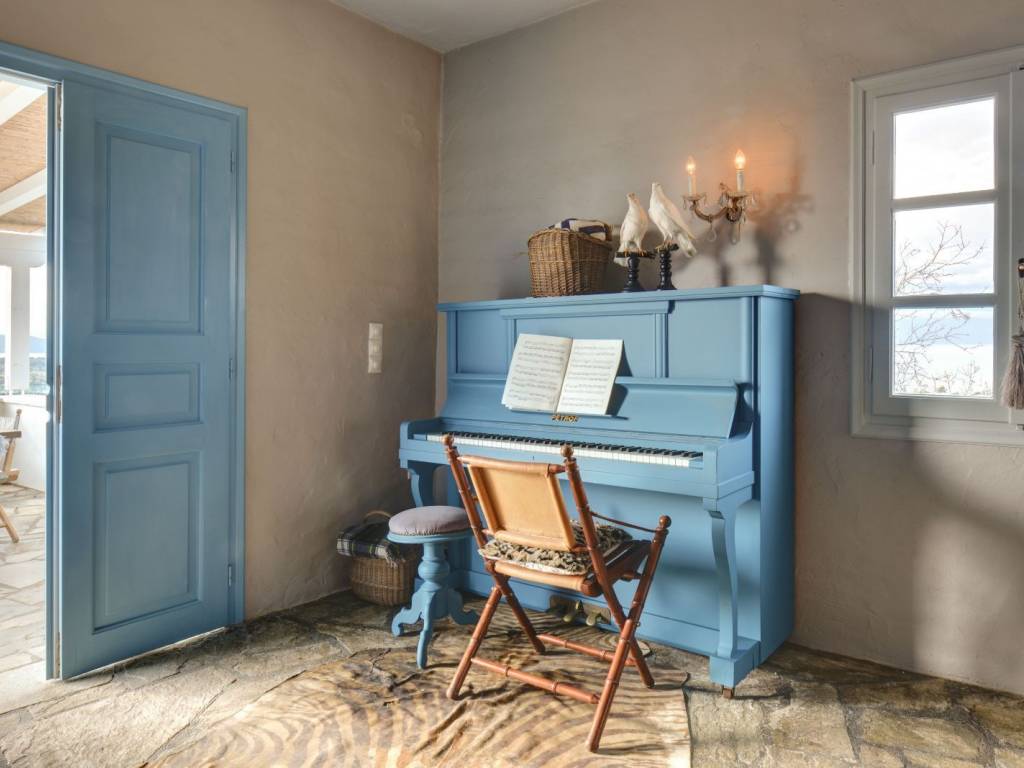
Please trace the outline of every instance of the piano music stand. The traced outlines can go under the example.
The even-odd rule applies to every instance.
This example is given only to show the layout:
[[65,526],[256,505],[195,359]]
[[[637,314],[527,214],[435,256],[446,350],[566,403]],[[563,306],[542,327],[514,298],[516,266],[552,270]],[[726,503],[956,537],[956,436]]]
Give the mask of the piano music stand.
[[[478,549],[485,550],[487,537],[514,544],[588,556],[591,570],[583,574],[542,572],[508,560],[485,559],[483,564],[495,583],[446,695],[456,700],[471,665],[596,706],[588,741],[588,750],[597,751],[623,668],[634,666],[648,689],[655,683],[634,636],[671,522],[667,516],[661,516],[656,529],[644,528],[597,515],[590,510],[571,446],[562,446],[563,465],[510,461],[459,455],[451,435],[444,435],[444,446]],[[511,666],[476,656],[502,595],[537,653],[545,653],[544,642],[587,655],[610,664],[601,694],[527,673]],[[612,652],[536,632],[509,585],[509,577],[572,590],[589,597],[603,596],[620,631],[616,650]],[[594,517],[653,534],[652,540],[630,540],[606,557],[599,546]],[[557,476],[567,474],[586,544],[578,543],[566,510]],[[613,588],[617,580],[639,580],[628,615],[623,609]],[[478,504],[488,525],[483,529],[477,508]],[[466,470],[474,482],[471,490]]]

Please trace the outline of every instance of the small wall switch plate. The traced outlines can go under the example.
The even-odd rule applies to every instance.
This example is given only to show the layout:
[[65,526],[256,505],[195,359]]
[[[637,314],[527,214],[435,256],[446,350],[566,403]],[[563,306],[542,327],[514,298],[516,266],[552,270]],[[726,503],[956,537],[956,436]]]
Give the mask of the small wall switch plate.
[[382,372],[383,347],[383,324],[376,322],[370,322],[368,332],[368,373],[373,374],[378,374]]

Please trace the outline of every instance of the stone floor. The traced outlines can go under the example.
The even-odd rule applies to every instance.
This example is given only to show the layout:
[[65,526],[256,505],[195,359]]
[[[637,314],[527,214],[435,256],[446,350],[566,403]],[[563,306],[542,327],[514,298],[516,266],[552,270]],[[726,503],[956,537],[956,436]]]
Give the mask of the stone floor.
[[[176,647],[67,683],[44,683],[28,678],[13,686],[0,684],[0,766],[135,766],[181,750],[211,729],[303,671],[365,650],[414,645],[416,637],[393,638],[387,630],[389,610],[365,604],[345,592]],[[707,659],[656,645],[654,655],[691,673],[686,688],[695,766],[916,766],[1024,768],[1024,698],[1009,695],[786,645],[736,689],[736,699],[726,701],[707,677]]]
[[45,543],[44,539],[45,499],[42,493],[13,485],[0,485],[0,503],[11,518],[20,536],[20,543],[13,543],[4,528],[0,527],[0,681],[7,674],[21,674],[26,667],[34,670],[39,676],[43,675],[45,608],[44,580],[45,576]]

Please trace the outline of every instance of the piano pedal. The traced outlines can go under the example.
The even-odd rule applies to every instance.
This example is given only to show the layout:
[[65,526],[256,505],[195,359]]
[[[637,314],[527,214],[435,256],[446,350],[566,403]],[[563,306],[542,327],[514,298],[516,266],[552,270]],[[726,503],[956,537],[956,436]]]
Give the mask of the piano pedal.
[[549,599],[549,607],[548,612],[561,616],[562,620],[567,624],[573,623],[578,619],[582,618],[587,625],[593,627],[599,623],[610,624],[610,615],[608,609],[594,606],[579,600],[552,595]]
[[551,596],[549,599],[549,605],[548,612],[560,616],[565,623],[572,623],[583,609],[583,603],[579,600],[557,596]]
[[562,617],[562,621],[567,624],[573,623],[582,611],[583,607],[582,601],[577,600],[567,607]]

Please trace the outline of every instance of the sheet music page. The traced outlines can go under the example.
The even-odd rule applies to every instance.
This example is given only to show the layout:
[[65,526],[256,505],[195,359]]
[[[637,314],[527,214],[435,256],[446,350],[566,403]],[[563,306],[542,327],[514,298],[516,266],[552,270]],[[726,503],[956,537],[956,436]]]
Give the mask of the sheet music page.
[[573,342],[556,411],[560,413],[602,415],[607,412],[614,383],[620,364],[623,343],[621,339],[611,340],[578,340]]
[[501,403],[511,409],[554,412],[573,343],[570,338],[529,334],[519,334],[512,358]]

